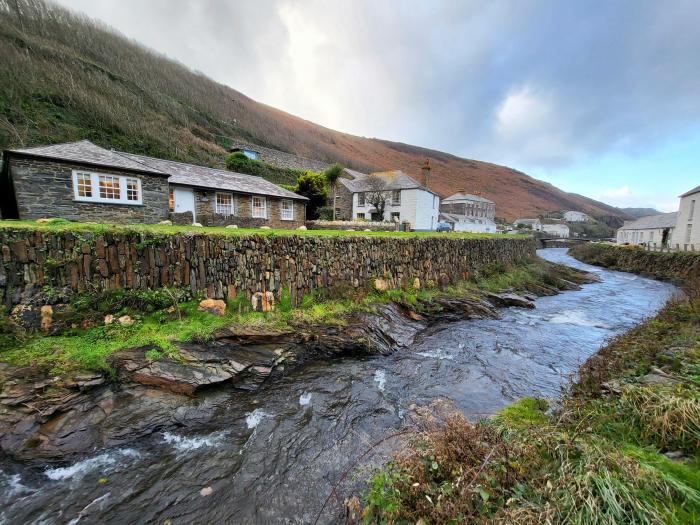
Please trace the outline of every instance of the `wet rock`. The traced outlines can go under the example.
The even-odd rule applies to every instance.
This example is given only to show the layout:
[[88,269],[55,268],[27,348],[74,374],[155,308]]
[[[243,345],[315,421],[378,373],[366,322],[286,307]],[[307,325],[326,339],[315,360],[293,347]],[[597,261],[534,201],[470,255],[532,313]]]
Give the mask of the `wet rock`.
[[222,300],[209,299],[205,299],[199,303],[198,310],[207,312],[217,316],[221,317],[225,315],[226,307],[226,303]]
[[535,304],[530,300],[520,295],[513,293],[488,293],[486,298],[495,305],[501,307],[508,307],[515,306],[513,307],[531,308],[529,309],[535,308]]

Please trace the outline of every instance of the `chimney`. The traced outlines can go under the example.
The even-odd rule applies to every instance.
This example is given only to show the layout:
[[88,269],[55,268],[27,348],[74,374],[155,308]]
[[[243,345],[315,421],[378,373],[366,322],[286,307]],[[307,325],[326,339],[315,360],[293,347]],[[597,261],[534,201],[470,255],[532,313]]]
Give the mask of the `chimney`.
[[429,159],[426,159],[421,169],[422,169],[422,185],[427,188],[429,187],[429,181],[430,169]]

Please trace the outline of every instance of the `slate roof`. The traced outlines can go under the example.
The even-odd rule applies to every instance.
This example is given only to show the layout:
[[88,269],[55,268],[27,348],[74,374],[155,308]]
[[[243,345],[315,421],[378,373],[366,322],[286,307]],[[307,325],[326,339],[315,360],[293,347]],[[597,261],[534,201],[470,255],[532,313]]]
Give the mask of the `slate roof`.
[[82,141],[8,151],[12,153],[34,156],[50,159],[62,160],[91,165],[130,170],[169,177],[168,183],[204,188],[226,190],[242,193],[255,194],[302,200],[308,199],[278,186],[260,177],[200,166],[105,149],[86,140]]
[[264,195],[301,200],[308,200],[306,197],[296,194],[260,177],[223,170],[150,157],[128,153],[120,153],[132,160],[162,171],[171,175],[168,183],[203,188],[225,190],[243,193]]
[[338,180],[350,191],[354,193],[360,192],[371,191],[375,189],[371,184],[371,177],[378,177],[385,181],[385,187],[383,189],[387,191],[407,189],[420,189],[437,195],[436,193],[420,184],[412,178],[401,171],[397,170],[367,174],[349,169],[344,169],[346,173],[353,177],[353,179],[342,178]]
[[487,203],[494,204],[494,202],[490,200],[480,196],[461,192],[458,192],[442,200],[445,204],[450,202],[464,200],[468,200]]
[[131,170],[165,176],[169,174],[157,169],[132,160],[118,152],[100,147],[87,140],[74,142],[20,149],[9,150],[10,153],[33,156],[44,158],[69,161],[84,164]]
[[620,229],[621,230],[658,229],[663,228],[675,227],[678,213],[676,212],[643,217],[634,221],[626,221]]
[[700,186],[698,186],[694,188],[683,194],[678,197],[682,198],[700,192]]
[[513,222],[513,224],[520,224],[533,225],[539,222],[541,223],[542,222],[538,219],[524,219],[520,218]]

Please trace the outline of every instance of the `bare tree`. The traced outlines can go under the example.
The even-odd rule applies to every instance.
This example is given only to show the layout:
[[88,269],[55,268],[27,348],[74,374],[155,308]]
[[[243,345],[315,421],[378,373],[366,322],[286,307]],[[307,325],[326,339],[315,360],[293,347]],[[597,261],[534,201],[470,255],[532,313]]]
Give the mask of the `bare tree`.
[[375,208],[377,213],[382,221],[384,220],[384,213],[387,202],[389,198],[389,194],[387,190],[387,185],[385,180],[379,177],[373,176],[369,176],[367,183],[368,190],[366,191],[365,198],[368,203]]

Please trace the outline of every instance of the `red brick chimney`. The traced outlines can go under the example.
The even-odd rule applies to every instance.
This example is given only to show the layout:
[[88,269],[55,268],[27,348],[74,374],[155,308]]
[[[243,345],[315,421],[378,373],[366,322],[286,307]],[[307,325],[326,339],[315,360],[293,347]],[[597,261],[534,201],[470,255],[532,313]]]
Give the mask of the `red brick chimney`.
[[429,163],[429,159],[426,159],[421,169],[422,171],[422,185],[427,188],[429,187],[429,180],[430,170],[431,168]]

